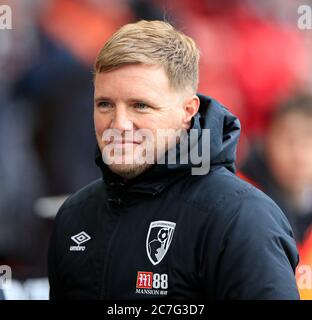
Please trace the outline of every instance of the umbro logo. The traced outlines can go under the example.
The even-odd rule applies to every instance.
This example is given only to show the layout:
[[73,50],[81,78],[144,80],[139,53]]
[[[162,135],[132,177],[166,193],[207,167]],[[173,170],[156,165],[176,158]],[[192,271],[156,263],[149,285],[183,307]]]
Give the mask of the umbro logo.
[[70,251],[84,251],[86,247],[85,246],[81,246],[81,244],[86,242],[90,240],[92,238],[85,232],[83,231],[71,237],[71,239],[78,245],[76,246],[70,246]]

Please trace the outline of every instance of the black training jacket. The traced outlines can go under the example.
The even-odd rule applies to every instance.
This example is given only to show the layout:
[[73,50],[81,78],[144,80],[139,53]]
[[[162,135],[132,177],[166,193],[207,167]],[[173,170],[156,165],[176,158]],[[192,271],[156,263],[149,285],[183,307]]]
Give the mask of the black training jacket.
[[254,187],[238,178],[234,173],[235,152],[240,130],[239,121],[225,108],[211,98],[199,94],[201,104],[199,111],[193,119],[192,128],[197,130],[210,129],[210,172],[205,175],[191,175],[191,165],[175,164],[158,164],[138,177],[127,182],[110,171],[102,161],[100,151],[97,152],[96,162],[103,172],[103,178],[93,182],[67,199],[57,214],[50,244],[48,263],[51,299],[281,299],[299,299],[294,272],[299,259],[292,231],[286,218],[277,205],[266,195]]

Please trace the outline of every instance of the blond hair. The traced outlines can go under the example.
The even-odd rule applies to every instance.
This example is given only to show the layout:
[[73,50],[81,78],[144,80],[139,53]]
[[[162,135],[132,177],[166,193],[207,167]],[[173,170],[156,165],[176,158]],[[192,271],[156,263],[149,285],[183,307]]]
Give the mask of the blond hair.
[[157,20],[151,21],[142,20],[138,22],[126,24],[117,31],[104,45],[97,56],[94,67],[95,73],[108,72],[124,65],[135,64],[139,63],[151,65],[158,65],[163,67],[168,77],[169,81],[171,87],[184,90],[189,87],[196,93],[198,85],[198,73],[199,51],[194,41],[183,33],[177,30],[170,24],[166,22]]

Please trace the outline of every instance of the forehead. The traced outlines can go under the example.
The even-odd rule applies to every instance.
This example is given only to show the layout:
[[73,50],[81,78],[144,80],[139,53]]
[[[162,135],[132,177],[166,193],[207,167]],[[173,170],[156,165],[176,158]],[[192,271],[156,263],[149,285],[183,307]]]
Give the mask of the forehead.
[[292,111],[283,115],[274,121],[279,125],[291,125],[300,127],[300,126],[304,125],[310,127],[312,127],[312,115],[310,114],[306,114],[302,112],[298,112]]
[[157,96],[166,94],[173,90],[170,88],[168,77],[163,67],[154,65],[134,64],[136,65],[129,65],[123,66],[109,72],[97,73],[94,81],[95,95],[101,95],[118,96],[123,94],[132,95],[138,93],[152,96],[155,95]]
[[271,131],[276,135],[281,136],[287,136],[285,137],[291,136],[294,138],[299,138],[303,139],[308,138],[310,139],[312,135],[312,119],[311,115],[307,115],[303,113],[299,112],[290,112],[283,115],[279,118],[274,121]]

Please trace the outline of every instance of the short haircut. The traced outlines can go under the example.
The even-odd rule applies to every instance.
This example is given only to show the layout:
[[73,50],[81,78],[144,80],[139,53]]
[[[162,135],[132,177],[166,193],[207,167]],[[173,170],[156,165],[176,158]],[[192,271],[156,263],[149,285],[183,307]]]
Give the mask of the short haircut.
[[178,90],[183,90],[190,88],[195,94],[198,88],[199,74],[198,68],[200,52],[194,41],[189,37],[183,33],[175,29],[172,25],[167,22],[155,20],[151,21],[142,20],[138,22],[126,24],[117,31],[104,45],[97,56],[94,67],[94,73],[108,72],[125,65],[136,64],[158,65],[163,67],[168,77],[170,86]]
[[271,118],[271,122],[276,122],[280,119],[290,114],[298,114],[304,117],[312,117],[312,95],[309,93],[302,92],[298,92],[291,97],[286,100],[281,102],[277,108],[273,113]]

